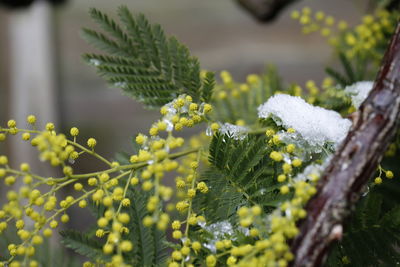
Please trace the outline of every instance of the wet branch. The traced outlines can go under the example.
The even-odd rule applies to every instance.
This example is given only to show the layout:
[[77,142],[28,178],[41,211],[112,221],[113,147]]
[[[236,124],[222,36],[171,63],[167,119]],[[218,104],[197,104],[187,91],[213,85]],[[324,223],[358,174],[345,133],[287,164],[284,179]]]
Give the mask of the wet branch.
[[387,50],[373,88],[369,96],[360,108],[355,114],[352,128],[331,161],[324,173],[318,186],[318,192],[314,198],[310,200],[306,208],[309,216],[299,224],[300,234],[292,243],[291,248],[295,256],[292,266],[321,266],[326,257],[330,244],[336,239],[341,237],[342,224],[375,171],[398,127],[400,104],[400,24],[398,24],[396,31]]

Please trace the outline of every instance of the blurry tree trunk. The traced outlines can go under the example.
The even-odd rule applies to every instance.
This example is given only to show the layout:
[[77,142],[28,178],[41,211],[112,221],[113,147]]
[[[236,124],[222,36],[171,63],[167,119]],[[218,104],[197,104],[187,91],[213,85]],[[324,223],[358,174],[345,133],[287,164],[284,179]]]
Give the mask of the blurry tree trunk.
[[[18,126],[22,128],[26,127],[26,116],[30,114],[36,115],[38,119],[38,125],[43,127],[45,123],[50,121],[56,123],[58,118],[56,100],[56,77],[54,53],[53,24],[52,8],[47,1],[35,1],[29,8],[10,12],[8,24],[10,71],[10,87],[9,114],[13,119],[17,120]],[[28,162],[32,165],[32,169],[37,171],[39,168],[37,165],[37,153],[28,145],[21,142],[19,138],[9,138],[10,146],[11,163],[18,164],[22,161]],[[40,169],[44,168],[41,164]]]

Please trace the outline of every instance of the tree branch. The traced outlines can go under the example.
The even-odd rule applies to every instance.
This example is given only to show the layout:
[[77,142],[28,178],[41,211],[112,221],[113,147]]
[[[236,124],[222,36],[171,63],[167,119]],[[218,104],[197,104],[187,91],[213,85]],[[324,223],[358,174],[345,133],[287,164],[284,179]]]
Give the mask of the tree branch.
[[238,3],[247,10],[261,22],[269,22],[273,20],[280,12],[284,8],[290,4],[299,0],[237,0]]
[[292,243],[291,249],[296,259],[292,262],[292,266],[321,266],[326,257],[330,244],[336,239],[340,238],[343,221],[359,197],[363,189],[374,172],[397,129],[400,116],[400,22],[387,50],[379,73],[376,79],[373,89],[365,101],[357,112],[351,130],[330,162],[322,177],[318,187],[318,192],[314,198],[310,200],[306,208],[309,216],[299,224],[300,234]]

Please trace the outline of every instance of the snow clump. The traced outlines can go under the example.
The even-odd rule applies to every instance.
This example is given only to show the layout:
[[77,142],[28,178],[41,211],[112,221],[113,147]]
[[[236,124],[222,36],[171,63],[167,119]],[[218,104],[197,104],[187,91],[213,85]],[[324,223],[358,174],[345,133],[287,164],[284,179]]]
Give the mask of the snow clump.
[[349,95],[350,95],[353,105],[358,109],[364,101],[368,96],[370,91],[371,91],[373,86],[373,82],[371,81],[360,81],[346,87],[345,87],[344,91]]
[[287,129],[292,128],[309,144],[313,146],[322,146],[327,143],[339,144],[346,136],[352,124],[350,120],[342,118],[340,114],[334,111],[325,109],[321,107],[311,105],[301,98],[284,94],[279,94],[269,98],[268,101],[258,107],[258,116],[261,118],[266,118],[271,117],[278,126],[282,126]]

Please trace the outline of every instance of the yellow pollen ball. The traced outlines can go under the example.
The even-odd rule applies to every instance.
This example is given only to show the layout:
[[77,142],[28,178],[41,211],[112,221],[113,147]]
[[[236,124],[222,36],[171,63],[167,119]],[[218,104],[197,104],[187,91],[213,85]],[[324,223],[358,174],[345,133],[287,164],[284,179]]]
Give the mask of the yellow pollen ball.
[[209,104],[205,104],[204,107],[204,113],[208,113],[212,110],[212,106]]
[[47,123],[45,127],[47,131],[53,131],[55,129],[55,125],[53,123],[49,122],[50,123]]
[[294,144],[290,144],[286,146],[286,151],[289,153],[293,153],[295,150],[295,145]]
[[192,243],[192,248],[196,251],[197,251],[201,249],[201,243],[196,241]]
[[178,239],[182,238],[182,232],[179,230],[175,230],[174,232],[173,230],[172,236],[174,239]]
[[281,194],[288,194],[289,192],[289,187],[287,186],[282,186],[280,189]]
[[281,153],[276,151],[272,151],[270,154],[270,158],[274,160],[275,161],[279,162],[283,160],[283,155]]
[[15,128],[16,126],[16,121],[14,120],[10,120],[7,122],[7,126],[10,128]]
[[33,115],[29,115],[26,120],[27,120],[28,123],[32,125],[36,123],[36,117]]
[[87,144],[89,148],[93,148],[95,147],[97,143],[96,139],[92,138],[89,138],[87,142]]
[[395,176],[394,175],[392,171],[387,171],[385,172],[386,178],[391,179]]
[[296,158],[296,160],[295,158],[292,162],[292,164],[294,167],[298,167],[302,165],[302,161],[301,160]]
[[70,130],[70,132],[71,136],[75,137],[79,135],[79,129],[76,127],[72,127]]
[[374,179],[374,183],[377,184],[381,184],[382,182],[382,178],[381,177],[377,177]]
[[135,140],[137,144],[141,145],[146,141],[146,137],[144,135],[140,134],[136,137],[136,138]]
[[282,174],[280,174],[277,178],[278,182],[284,182],[286,179],[286,175]]
[[31,133],[23,133],[22,136],[22,140],[26,141],[30,140],[31,135],[29,134]]

